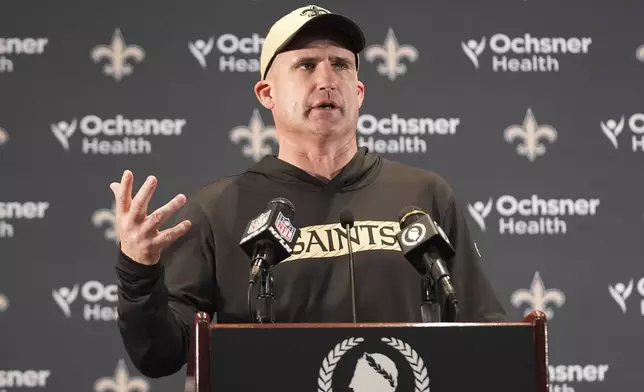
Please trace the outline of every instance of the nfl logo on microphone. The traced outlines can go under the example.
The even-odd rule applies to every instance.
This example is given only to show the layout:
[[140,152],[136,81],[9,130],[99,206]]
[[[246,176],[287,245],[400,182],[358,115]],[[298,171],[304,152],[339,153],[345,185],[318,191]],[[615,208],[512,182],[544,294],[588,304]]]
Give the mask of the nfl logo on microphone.
[[279,233],[284,239],[288,241],[292,241],[296,230],[294,226],[292,226],[289,219],[283,215],[280,210],[277,218],[275,223],[275,227]]

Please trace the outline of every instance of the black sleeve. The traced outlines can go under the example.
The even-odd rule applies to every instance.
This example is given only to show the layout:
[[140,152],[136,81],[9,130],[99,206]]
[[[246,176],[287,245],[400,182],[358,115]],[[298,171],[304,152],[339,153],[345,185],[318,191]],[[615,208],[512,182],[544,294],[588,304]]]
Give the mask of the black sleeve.
[[212,320],[216,307],[215,301],[214,246],[213,237],[209,221],[201,206],[189,200],[181,209],[174,224],[186,219],[191,221],[192,225],[188,232],[162,251],[160,263],[150,266],[136,263],[119,250],[118,260],[115,267],[118,280],[118,325],[126,351],[135,366],[145,377],[156,378],[173,374],[179,371],[186,362],[189,350],[190,338],[194,316],[197,311],[207,312]]
[[459,302],[460,321],[501,321],[506,320],[507,316],[482,268],[480,261],[480,255],[472,238],[463,211],[458,205],[453,194],[450,199],[441,224],[455,251],[455,256],[448,265]]

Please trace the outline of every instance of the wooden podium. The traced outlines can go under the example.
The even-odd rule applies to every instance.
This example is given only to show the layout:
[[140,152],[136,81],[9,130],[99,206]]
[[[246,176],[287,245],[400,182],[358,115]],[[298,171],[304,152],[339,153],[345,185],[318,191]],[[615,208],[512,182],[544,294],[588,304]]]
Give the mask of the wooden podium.
[[546,315],[535,310],[520,322],[459,323],[438,323],[416,324],[409,323],[251,324],[213,324],[206,313],[196,314],[187,367],[186,392],[252,392],[256,391],[303,392],[351,391],[356,392],[405,391],[418,392],[470,392],[474,391],[495,392],[548,392]]

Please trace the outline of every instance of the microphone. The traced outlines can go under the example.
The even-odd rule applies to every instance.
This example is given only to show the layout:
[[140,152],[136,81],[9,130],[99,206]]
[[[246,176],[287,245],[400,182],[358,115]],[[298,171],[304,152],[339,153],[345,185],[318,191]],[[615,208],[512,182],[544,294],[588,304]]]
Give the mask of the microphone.
[[455,252],[443,230],[428,214],[418,207],[408,206],[403,209],[399,216],[401,231],[396,235],[398,242],[405,257],[421,275],[428,275],[432,281],[440,286],[447,302],[452,308],[454,313],[452,317],[455,322],[458,316],[458,302],[449,271],[444,260],[452,258]]
[[357,323],[356,310],[355,281],[354,260],[353,252],[352,248],[350,230],[354,225],[354,218],[353,214],[350,210],[344,209],[341,212],[340,217],[341,225],[345,228],[347,232],[347,236],[349,256],[350,281],[351,289],[351,296],[352,312],[353,322]]
[[279,197],[269,202],[265,211],[250,221],[247,226],[240,244],[242,249],[251,260],[251,269],[249,275],[249,284],[254,285],[257,281],[261,271],[272,267],[290,256],[299,236],[299,230],[292,223],[295,217],[295,207],[287,198]]

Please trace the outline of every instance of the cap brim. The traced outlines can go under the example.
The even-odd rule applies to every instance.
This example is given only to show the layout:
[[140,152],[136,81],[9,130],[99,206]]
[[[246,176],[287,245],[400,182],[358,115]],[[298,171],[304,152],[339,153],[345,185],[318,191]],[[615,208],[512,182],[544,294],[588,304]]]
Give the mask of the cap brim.
[[303,30],[316,26],[323,27],[332,31],[341,33],[345,40],[346,47],[356,55],[356,62],[358,59],[358,54],[364,49],[366,42],[365,36],[361,28],[354,21],[347,17],[339,14],[331,13],[326,13],[310,19],[289,36],[276,50],[266,68],[266,74],[275,57],[280,53],[286,50],[295,38],[299,36]]

